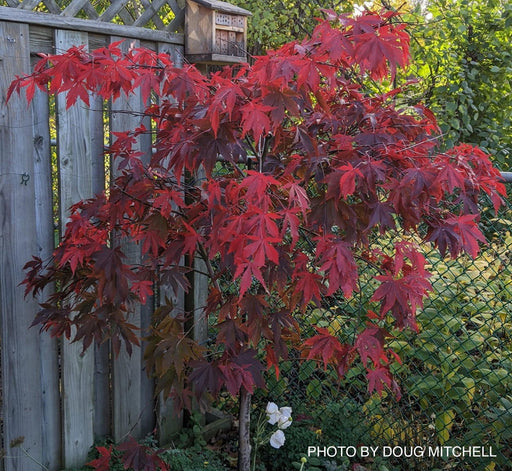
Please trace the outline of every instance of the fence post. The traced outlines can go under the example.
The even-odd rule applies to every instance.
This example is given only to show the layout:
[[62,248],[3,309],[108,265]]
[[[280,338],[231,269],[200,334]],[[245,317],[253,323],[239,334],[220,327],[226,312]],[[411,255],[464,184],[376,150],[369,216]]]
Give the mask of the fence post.
[[[21,75],[30,70],[29,29],[27,25],[0,21],[0,242],[0,300],[1,356],[4,442],[6,454],[4,461],[4,471],[31,471],[36,466],[29,456],[38,461],[43,461],[43,414],[41,381],[40,342],[38,329],[29,329],[37,309],[37,303],[31,298],[24,299],[24,288],[19,285],[23,277],[23,267],[30,255],[37,252],[33,150],[32,137],[32,117],[24,97],[13,96],[9,103],[5,102],[7,88],[16,74]],[[16,442],[20,445],[14,449],[10,446]]]

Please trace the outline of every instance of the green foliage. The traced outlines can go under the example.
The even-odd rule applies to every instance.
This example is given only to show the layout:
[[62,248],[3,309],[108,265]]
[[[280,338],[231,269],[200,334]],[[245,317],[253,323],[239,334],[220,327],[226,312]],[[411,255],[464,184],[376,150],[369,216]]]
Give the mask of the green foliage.
[[280,471],[288,468],[293,461],[300,460],[300,456],[306,451],[309,444],[313,444],[317,441],[317,437],[315,433],[311,428],[302,426],[296,422],[286,430],[286,443],[279,449],[274,449],[269,446],[261,447],[261,460],[264,464],[267,471]]
[[458,142],[473,143],[494,156],[495,161],[504,171],[512,166],[511,148],[512,144],[512,98],[510,78],[512,73],[511,61],[512,55],[512,4],[506,0],[432,0],[428,2],[429,17],[426,11],[421,12],[419,5],[411,20],[414,24],[410,29],[414,39],[411,43],[414,64],[409,73],[420,78],[421,82],[419,86],[426,102],[436,115],[445,136],[444,141],[447,148]]
[[[510,78],[512,73],[512,4],[506,0],[429,0],[427,9],[419,2],[373,1],[373,9],[389,8],[403,11],[409,24],[408,32],[412,35],[411,50],[414,62],[407,72],[408,76],[418,78],[420,83],[408,89],[407,94],[419,94],[436,115],[443,133],[446,149],[461,142],[478,145],[491,154],[503,171],[512,167],[512,91]],[[232,0],[232,2],[250,10],[254,15],[249,19],[248,48],[250,54],[257,55],[311,32],[316,23],[315,18],[322,16],[322,9],[334,9],[339,13],[353,10],[353,2],[310,0],[302,2],[291,0],[270,0],[266,3],[259,0]]]
[[[300,404],[318,419],[310,422],[312,429],[319,429],[323,432],[308,444],[358,444],[413,446],[492,446],[495,459],[467,458],[446,462],[438,458],[424,458],[420,460],[399,459],[378,464],[389,469],[436,469],[451,465],[460,470],[474,469],[479,470],[510,469],[509,445],[512,438],[512,243],[510,209],[496,217],[486,210],[487,203],[483,201],[480,227],[491,243],[473,260],[468,257],[443,258],[425,246],[433,290],[418,314],[419,333],[390,331],[393,336],[388,345],[403,359],[403,364],[393,363],[392,370],[404,394],[400,401],[385,394],[368,396],[362,366],[356,363],[339,385],[331,372],[314,370],[308,361],[298,365],[291,361],[284,363],[280,380],[268,383],[274,399],[282,395]],[[360,306],[368,306],[373,287],[369,281],[361,277],[360,291],[350,300],[333,299],[330,309],[314,309],[301,319],[305,331],[308,322],[328,329],[346,339],[353,337],[362,326],[356,315]],[[384,253],[392,246],[391,239],[380,238],[378,242]],[[313,463],[309,459],[302,471],[313,469],[325,469],[321,463]],[[301,469],[300,456],[290,456],[296,469]],[[379,469],[375,463],[368,469]]]
[[201,423],[204,418],[199,411],[194,411],[190,414],[189,421],[189,426],[183,429],[178,438],[178,445],[183,448],[192,447],[199,448],[203,448],[207,445],[202,433],[202,423]]
[[261,461],[266,471],[280,471],[286,469],[294,469],[302,471],[345,471],[351,469],[359,464],[369,471],[394,471],[398,469],[393,467],[386,459],[378,456],[367,462],[364,458],[349,458],[345,456],[328,457],[320,456],[307,456],[308,446],[326,447],[339,445],[356,447],[362,444],[374,444],[374,439],[371,433],[371,426],[360,403],[356,399],[345,397],[331,398],[324,396],[321,401],[310,401],[293,404],[294,414],[297,418],[286,431],[286,441],[283,447],[277,450],[267,447],[261,447]]
[[317,412],[320,422],[320,426],[322,442],[327,443],[339,443],[348,446],[357,446],[361,444],[367,444],[371,443],[371,439],[367,420],[362,411],[361,405],[351,398],[342,398],[341,400],[327,404],[325,409]]
[[163,454],[163,459],[170,465],[170,469],[174,471],[198,471],[202,470],[217,471],[223,471],[227,469],[219,457],[212,451],[207,448],[198,449],[194,448],[192,449],[171,449]]
[[311,0],[307,1],[289,0],[270,0],[263,2],[259,0],[231,0],[231,3],[247,9],[254,14],[249,18],[248,37],[248,44],[249,54],[258,55],[270,48],[276,48],[294,39],[301,38],[306,34],[310,34],[317,23],[315,18],[322,17],[321,9],[335,9],[339,12],[348,3],[338,0]]
[[365,410],[372,423],[372,432],[375,438],[397,444],[430,446],[445,445],[491,445],[497,457],[493,461],[467,458],[459,466],[471,464],[479,470],[487,466],[498,466],[502,469],[511,464],[505,453],[511,438],[512,414],[512,319],[510,306],[512,302],[512,280],[510,249],[512,236],[507,233],[484,250],[476,260],[461,258],[457,260],[443,260],[433,253],[429,257],[435,269],[432,279],[433,291],[418,318],[421,327],[418,336],[400,332],[390,345],[404,360],[404,365],[395,365],[395,374],[401,378],[400,383],[404,391],[402,404],[374,395],[365,403]]
[[[206,447],[197,444],[188,448],[169,448],[160,455],[164,462],[167,463],[172,471],[198,471],[202,470],[209,471],[224,471],[228,468],[223,464],[221,457]],[[111,471],[125,471],[125,468],[121,462],[120,457],[120,453],[109,438],[97,442],[88,455],[88,463],[100,456],[96,447],[108,447],[113,446],[110,468]],[[156,450],[158,446],[154,437],[150,436],[139,442],[142,444]],[[87,466],[80,468],[67,469],[67,471],[89,471],[93,468]]]

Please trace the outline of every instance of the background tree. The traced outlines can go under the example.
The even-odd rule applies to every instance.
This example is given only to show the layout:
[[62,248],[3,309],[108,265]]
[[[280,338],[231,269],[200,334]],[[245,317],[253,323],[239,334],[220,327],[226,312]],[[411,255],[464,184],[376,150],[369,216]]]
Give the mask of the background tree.
[[[8,94],[24,89],[30,102],[36,88],[53,93],[65,93],[68,107],[81,100],[88,105],[90,91],[110,101],[139,87],[144,98],[159,97],[144,113],[154,121],[154,134],[143,126],[117,133],[109,151],[119,171],[109,191],[73,205],[65,234],[51,261],[35,258],[27,264],[26,291],[35,295],[48,284],[56,282],[59,289],[43,304],[34,322],[55,335],[65,335],[83,343],[84,349],[94,342],[112,341],[115,353],[124,345],[128,351],[140,343],[140,335],[128,319],[135,303],[145,303],[156,285],[176,291],[189,288],[187,274],[194,271],[193,259],[202,257],[211,283],[205,312],[212,329],[211,343],[201,346],[188,335],[195,318],[193,311],[178,311],[170,299],[155,311],[150,332],[146,333],[148,369],[155,374],[158,390],[174,396],[178,406],[191,408],[194,396],[201,405],[225,389],[234,396],[240,394],[240,469],[248,469],[250,454],[248,439],[250,396],[256,388],[265,388],[264,371],[279,376],[280,361],[287,359],[291,350],[342,377],[355,361],[361,361],[366,370],[369,391],[401,393],[389,369],[398,358],[386,343],[391,327],[417,329],[415,315],[430,287],[421,249],[410,236],[437,246],[441,253],[455,257],[463,250],[474,256],[485,239],[478,226],[480,193],[487,193],[497,210],[505,191],[486,153],[467,144],[441,153],[438,147],[439,130],[433,114],[421,104],[411,105],[400,89],[372,94],[360,84],[362,78],[393,83],[398,70],[409,62],[409,38],[395,13],[365,13],[356,18],[328,11],[310,38],[290,43],[255,60],[253,64],[203,77],[192,65],[176,69],[168,56],[137,48],[123,54],[117,44],[88,53],[76,46],[64,54],[44,56],[32,75],[15,79]],[[362,327],[350,341],[342,341],[325,327],[302,332],[297,321],[308,317],[309,309],[335,297],[350,298],[357,289],[360,273],[374,272],[375,288],[366,310],[360,313]],[[134,144],[143,133],[153,135],[155,151],[147,164]],[[127,263],[121,247],[127,239],[141,246],[143,263]],[[384,251],[377,242],[384,233],[393,241],[393,249]]]
[[507,0],[465,1],[430,0],[422,11],[418,8],[413,20],[419,24],[410,29],[416,41],[412,42],[413,55],[417,60],[409,72],[419,77],[424,101],[438,117],[447,148],[459,142],[473,143],[480,146],[490,154],[495,162],[505,171],[512,167],[511,149],[512,145],[512,93],[511,82],[512,70],[510,66],[512,54],[512,5]]
[[311,34],[317,23],[316,19],[324,17],[322,9],[332,9],[340,13],[351,9],[350,3],[342,0],[310,0],[306,1],[286,0],[271,0],[264,2],[257,0],[233,0],[232,3],[247,9],[253,13],[249,19],[248,36],[248,51],[250,55],[259,55],[270,49],[275,49],[292,40],[298,39]]
[[[401,11],[407,24],[407,30],[412,37],[411,52],[415,59],[403,75],[419,79],[416,91],[412,88],[409,93],[417,95],[413,100],[422,101],[433,110],[438,118],[447,148],[462,142],[475,144],[487,151],[500,168],[505,171],[511,168],[512,127],[510,117],[512,113],[512,91],[510,81],[512,73],[510,62],[512,55],[512,7],[508,1],[498,0],[448,1],[444,0],[414,1],[374,0],[371,8],[377,10]],[[317,19],[324,16],[322,10],[331,8],[340,13],[353,11],[355,5],[362,6],[364,1],[357,2],[312,0],[301,2],[286,0],[273,0],[269,2],[232,0],[236,3],[254,12],[249,21],[248,49],[250,54],[257,55],[311,32],[316,25]]]

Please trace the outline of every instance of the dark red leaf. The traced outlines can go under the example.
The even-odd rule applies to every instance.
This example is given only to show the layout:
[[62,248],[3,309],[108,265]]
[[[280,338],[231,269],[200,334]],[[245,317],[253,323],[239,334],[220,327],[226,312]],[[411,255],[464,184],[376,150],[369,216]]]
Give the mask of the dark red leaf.
[[355,346],[360,356],[364,366],[367,366],[368,360],[370,359],[376,368],[382,364],[382,363],[387,364],[388,360],[384,350],[384,341],[386,333],[382,328],[376,327],[367,327],[363,332],[359,334],[355,343]]
[[162,452],[153,450],[147,446],[139,444],[132,436],[127,441],[119,445],[118,450],[122,452],[121,461],[125,469],[132,469],[142,471],[168,471],[170,467],[157,455]]
[[107,471],[111,470],[110,463],[112,451],[112,445],[110,445],[108,449],[104,447],[100,446],[96,447],[96,450],[100,453],[100,457],[92,461],[87,463],[86,465],[91,467],[98,471]]
[[343,347],[339,340],[330,333],[326,328],[316,327],[318,334],[308,339],[304,343],[304,347],[306,347],[308,360],[315,359],[321,359],[326,370],[328,365],[336,360],[339,354],[343,353]]
[[401,396],[400,390],[396,382],[392,377],[389,369],[383,366],[379,366],[373,369],[369,369],[367,372],[368,386],[368,390],[371,394],[371,392],[376,391],[381,396],[385,386],[386,386],[393,391],[397,399],[400,400]]

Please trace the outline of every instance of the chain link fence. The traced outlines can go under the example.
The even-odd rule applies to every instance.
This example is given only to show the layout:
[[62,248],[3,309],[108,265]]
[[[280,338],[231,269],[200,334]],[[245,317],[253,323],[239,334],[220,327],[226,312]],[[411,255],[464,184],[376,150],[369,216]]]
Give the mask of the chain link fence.
[[[301,457],[306,457],[308,469],[333,470],[355,469],[364,470],[512,470],[512,202],[508,202],[496,217],[489,202],[483,200],[481,228],[490,243],[474,260],[464,255],[453,261],[425,245],[433,289],[418,315],[419,333],[390,331],[389,345],[403,360],[393,365],[392,370],[401,388],[402,397],[399,401],[391,394],[368,394],[364,368],[356,363],[340,384],[334,372],[319,370],[314,363],[292,358],[283,365],[280,380],[270,377],[268,395],[260,399],[293,406],[295,422],[287,431],[287,448],[267,452],[262,458],[267,470],[299,469]],[[372,292],[372,273],[362,272],[360,290],[351,300],[337,299],[324,309],[312,309],[299,321],[306,333],[315,324],[328,328],[342,340],[353,341],[357,332],[361,330]],[[376,242],[383,251],[392,246],[392,240],[380,239]]]

